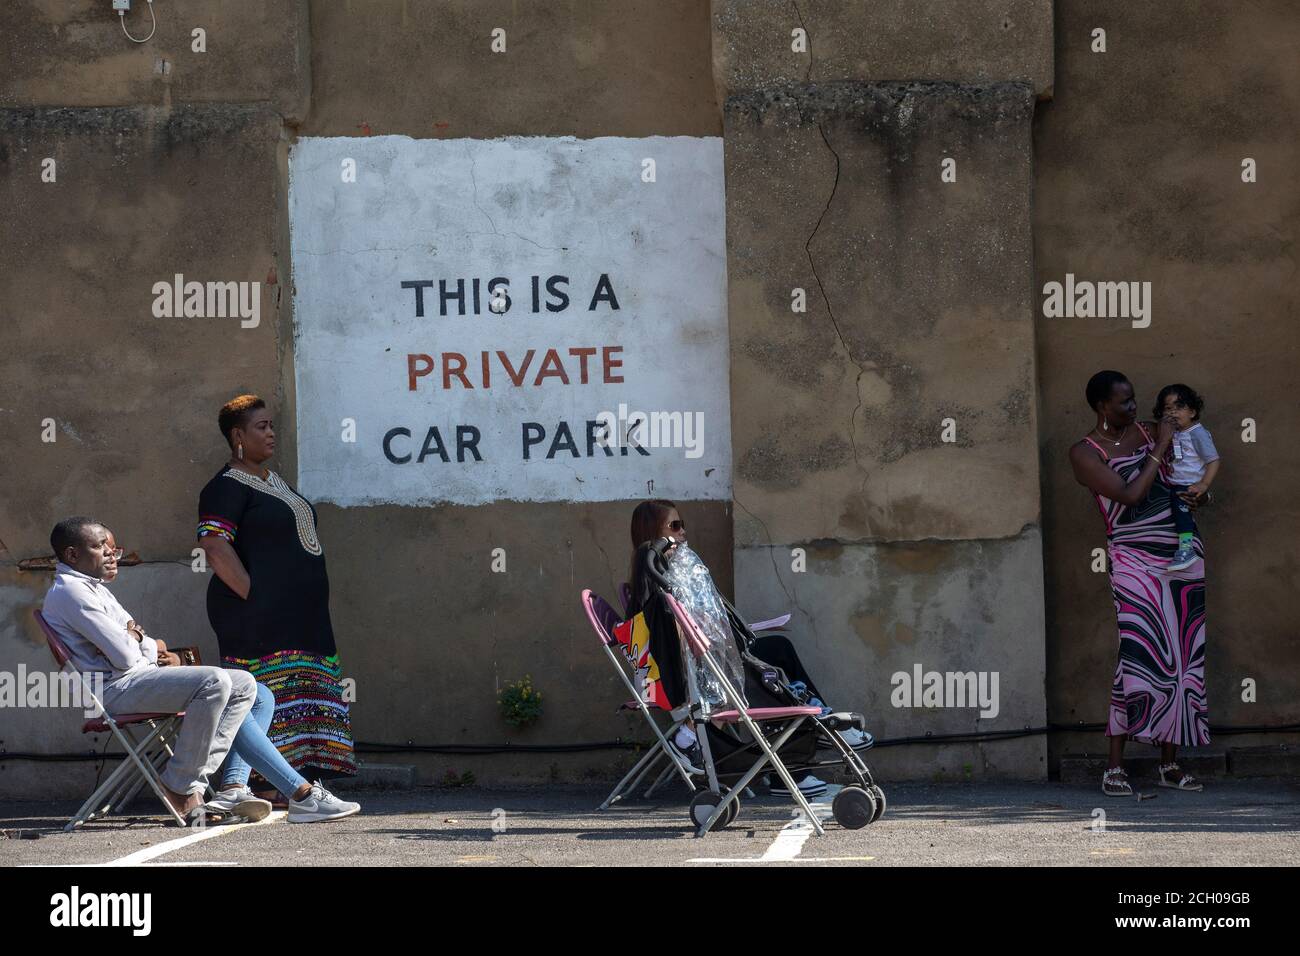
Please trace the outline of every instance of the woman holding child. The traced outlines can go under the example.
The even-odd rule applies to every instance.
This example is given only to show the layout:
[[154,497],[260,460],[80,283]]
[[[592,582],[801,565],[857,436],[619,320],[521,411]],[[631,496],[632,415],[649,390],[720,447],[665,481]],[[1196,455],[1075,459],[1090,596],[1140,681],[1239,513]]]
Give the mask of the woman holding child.
[[1096,427],[1069,451],[1075,478],[1093,493],[1107,528],[1110,577],[1119,631],[1118,663],[1112,687],[1107,733],[1111,749],[1102,784],[1104,794],[1118,796],[1134,793],[1122,765],[1124,743],[1129,737],[1161,747],[1160,786],[1183,790],[1202,790],[1201,784],[1177,766],[1177,746],[1201,746],[1210,742],[1204,680],[1205,638],[1204,550],[1198,532],[1181,541],[1174,500],[1194,505],[1205,497],[1205,487],[1194,484],[1179,492],[1170,491],[1168,458],[1184,417],[1169,411],[1180,399],[1162,392],[1158,423],[1137,421],[1134,387],[1122,373],[1106,370],[1090,378],[1085,398],[1096,415]]

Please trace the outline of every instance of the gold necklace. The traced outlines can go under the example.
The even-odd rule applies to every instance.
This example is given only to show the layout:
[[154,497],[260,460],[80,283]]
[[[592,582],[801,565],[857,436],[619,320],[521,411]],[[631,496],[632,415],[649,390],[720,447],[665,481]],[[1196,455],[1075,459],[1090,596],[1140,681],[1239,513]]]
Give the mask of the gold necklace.
[[[1112,442],[1113,446],[1117,447],[1121,444],[1125,437],[1129,426],[1125,426],[1123,430],[1121,431],[1119,439]],[[1103,440],[1110,442],[1111,440],[1103,435],[1101,431],[1095,428],[1094,427],[1094,432]]]

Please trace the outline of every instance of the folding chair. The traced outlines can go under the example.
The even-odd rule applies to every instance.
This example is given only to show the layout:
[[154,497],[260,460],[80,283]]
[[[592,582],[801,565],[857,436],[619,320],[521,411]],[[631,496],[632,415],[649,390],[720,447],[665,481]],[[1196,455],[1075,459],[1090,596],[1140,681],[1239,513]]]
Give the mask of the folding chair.
[[114,810],[126,807],[146,784],[152,788],[173,820],[183,828],[187,823],[165,797],[160,776],[161,769],[173,753],[170,743],[178,733],[184,713],[150,713],[110,715],[94,692],[91,683],[71,663],[71,654],[66,644],[50,626],[38,609],[33,614],[61,671],[75,675],[80,680],[86,699],[91,700],[101,716],[85,720],[82,733],[111,733],[126,753],[118,766],[90,796],[65,826],[65,831],[72,831],[88,821],[106,816]]
[[[791,619],[791,614],[787,613],[775,618],[757,622],[748,626],[751,632],[756,633],[762,631],[779,629],[785,626]],[[623,608],[625,618],[631,602],[631,587],[625,582],[620,585],[619,594]]]
[[[699,827],[695,835],[700,838],[725,817],[725,825],[734,819],[739,810],[739,795],[767,765],[780,777],[818,836],[824,835],[824,828],[777,753],[789,738],[809,719],[821,714],[820,708],[809,706],[749,708],[740,693],[709,651],[708,643],[691,617],[672,594],[665,592],[665,597],[693,659],[704,665],[723,689],[726,710],[711,710],[704,705],[694,667],[686,667],[691,713],[699,723],[707,721],[716,725],[742,724],[762,751],[757,760],[724,795],[717,774],[707,732],[698,732],[710,790],[699,793],[691,802],[691,820]],[[767,724],[778,722],[782,724],[771,741],[759,726],[760,722]]]
[[687,710],[685,706],[669,712],[673,721],[666,734],[661,730],[641,692],[630,679],[621,653],[616,651],[617,643],[613,633],[614,628],[620,621],[617,613],[605,600],[588,589],[583,589],[581,599],[585,612],[600,640],[603,651],[614,666],[624,684],[632,696],[632,700],[621,705],[619,710],[640,710],[658,740],[615,787],[598,809],[604,810],[636,788],[645,776],[664,759],[668,761],[646,793],[647,798],[676,771],[692,792],[696,790],[690,770],[684,765],[669,744],[668,735],[675,734],[686,720]]

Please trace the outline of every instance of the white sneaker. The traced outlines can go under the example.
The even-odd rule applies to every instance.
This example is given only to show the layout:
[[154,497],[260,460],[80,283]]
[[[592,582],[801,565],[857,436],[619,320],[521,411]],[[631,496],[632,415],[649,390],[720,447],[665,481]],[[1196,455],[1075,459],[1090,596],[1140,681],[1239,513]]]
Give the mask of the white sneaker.
[[678,761],[689,774],[696,775],[705,773],[700,766],[703,762],[701,749],[697,742],[688,748],[683,748],[674,740],[670,740],[669,745]]
[[[811,775],[809,775],[797,784],[800,791],[806,799],[825,795],[829,784]],[[791,793],[779,776],[773,775],[770,793],[775,796],[791,796]]]
[[[835,731],[840,737],[848,748],[855,751],[870,749],[874,744],[874,738],[869,734],[856,728],[851,727],[844,730]],[[819,753],[837,753],[838,749],[832,742],[823,737],[819,737],[818,748]]]
[[301,800],[289,800],[288,819],[289,823],[307,823],[328,821],[343,818],[357,813],[361,808],[359,803],[343,801],[332,794],[317,781],[311,785],[311,791]]
[[245,785],[237,789],[218,791],[212,799],[206,802],[207,807],[237,816],[247,821],[256,822],[264,819],[272,812],[272,805],[269,801],[256,797],[249,787]]

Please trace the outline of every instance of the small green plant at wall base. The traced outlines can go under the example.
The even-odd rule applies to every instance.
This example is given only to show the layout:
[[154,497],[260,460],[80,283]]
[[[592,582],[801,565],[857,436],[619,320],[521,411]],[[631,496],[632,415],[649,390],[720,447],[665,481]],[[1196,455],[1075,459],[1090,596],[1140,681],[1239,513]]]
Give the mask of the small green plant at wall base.
[[474,786],[475,781],[474,775],[470,770],[458,775],[453,769],[448,769],[445,773],[440,784],[445,788],[457,788]]
[[536,721],[542,714],[542,695],[533,688],[530,675],[525,675],[521,680],[507,683],[498,695],[498,701],[504,720],[513,727],[523,727]]

